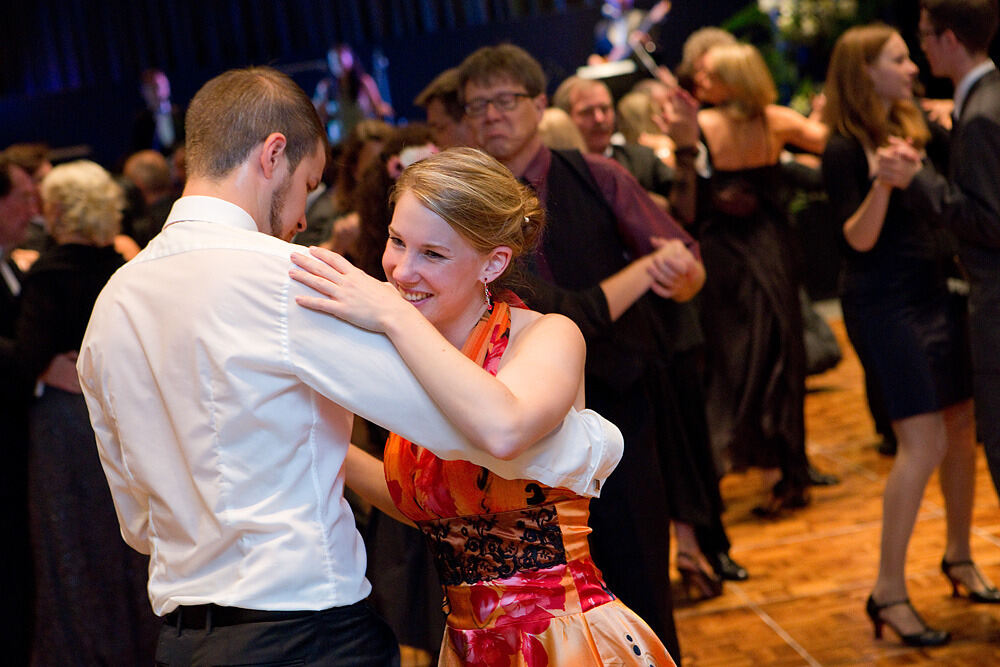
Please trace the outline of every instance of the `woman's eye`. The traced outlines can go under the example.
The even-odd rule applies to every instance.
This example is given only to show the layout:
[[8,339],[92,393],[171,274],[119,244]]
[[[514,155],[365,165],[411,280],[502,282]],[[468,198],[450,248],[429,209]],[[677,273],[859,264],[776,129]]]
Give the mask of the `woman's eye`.
[[430,258],[433,259],[442,259],[444,256],[437,252],[430,250],[426,251],[425,250],[425,255]]
[[396,247],[403,247],[404,245],[401,239],[397,237],[390,236],[389,239],[390,244]]

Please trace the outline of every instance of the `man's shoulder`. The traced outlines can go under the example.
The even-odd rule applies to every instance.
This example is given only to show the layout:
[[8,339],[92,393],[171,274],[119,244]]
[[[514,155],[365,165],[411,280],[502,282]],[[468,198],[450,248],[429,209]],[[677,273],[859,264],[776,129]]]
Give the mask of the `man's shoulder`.
[[651,148],[642,144],[632,143],[612,145],[613,156],[620,155],[624,155],[633,159],[648,159],[652,160],[657,159],[655,151]]
[[293,251],[302,247],[260,232],[203,221],[181,221],[168,225],[162,233],[158,234],[133,261],[137,264],[192,252],[216,252],[239,251],[288,258]]
[[966,103],[967,108],[963,115],[963,121],[968,115],[977,116],[983,116],[995,119],[1000,119],[1000,70],[995,69],[985,75],[973,88]]

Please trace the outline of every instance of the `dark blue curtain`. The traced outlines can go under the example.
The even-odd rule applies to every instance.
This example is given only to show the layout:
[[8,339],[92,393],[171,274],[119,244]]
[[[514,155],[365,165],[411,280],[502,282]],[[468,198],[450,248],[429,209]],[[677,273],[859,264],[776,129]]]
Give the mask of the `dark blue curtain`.
[[444,30],[449,31],[598,6],[598,0],[369,0],[365,1],[276,0],[43,0],[13,3],[6,11],[9,22],[0,28],[0,95],[52,93],[111,82],[135,82],[138,72],[147,67],[159,67],[168,72],[215,72],[235,65],[268,63],[318,57],[333,42],[346,42],[362,49],[391,40],[410,39]]

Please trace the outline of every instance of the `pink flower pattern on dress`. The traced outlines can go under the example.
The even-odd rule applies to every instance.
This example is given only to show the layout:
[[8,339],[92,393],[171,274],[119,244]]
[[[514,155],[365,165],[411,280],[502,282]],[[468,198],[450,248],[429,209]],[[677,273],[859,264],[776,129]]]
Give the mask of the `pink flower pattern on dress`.
[[488,629],[472,630],[448,629],[454,646],[460,653],[465,664],[476,667],[506,667],[511,657],[519,653],[528,667],[546,667],[549,658],[542,643],[534,636],[545,631],[554,615],[551,610],[565,611],[566,592],[562,582],[566,566],[560,565],[545,571],[536,571],[499,580],[489,585],[480,583],[471,587],[470,595],[477,622],[486,626],[499,608],[503,612]]
[[509,328],[497,325],[492,330],[490,336],[490,345],[482,367],[495,377],[498,371],[501,358],[507,347],[509,340]]

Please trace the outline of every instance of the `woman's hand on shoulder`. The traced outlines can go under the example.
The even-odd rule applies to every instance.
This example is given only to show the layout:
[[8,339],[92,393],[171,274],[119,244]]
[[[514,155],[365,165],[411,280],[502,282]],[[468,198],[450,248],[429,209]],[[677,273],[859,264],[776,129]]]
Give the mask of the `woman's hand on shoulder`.
[[396,324],[409,312],[420,314],[400,296],[398,292],[390,283],[379,281],[360,270],[339,254],[320,247],[311,247],[309,255],[296,252],[291,255],[291,260],[297,266],[289,271],[289,276],[318,292],[324,296],[296,296],[296,303],[310,309],[336,316],[362,328],[378,332],[386,332],[390,324]]

